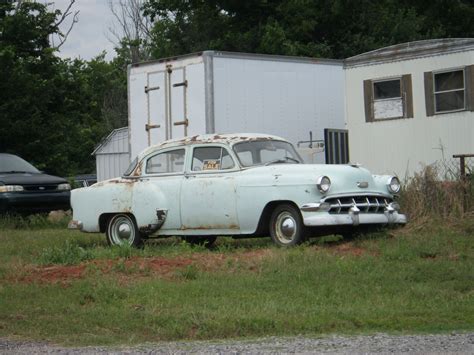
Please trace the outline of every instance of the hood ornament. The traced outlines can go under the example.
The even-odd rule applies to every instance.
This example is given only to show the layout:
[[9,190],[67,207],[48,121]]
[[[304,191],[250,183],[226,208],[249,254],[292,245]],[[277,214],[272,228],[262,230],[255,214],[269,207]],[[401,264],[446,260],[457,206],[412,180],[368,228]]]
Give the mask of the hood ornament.
[[357,185],[359,188],[367,188],[369,184],[367,183],[369,182],[363,181],[362,182],[358,182]]

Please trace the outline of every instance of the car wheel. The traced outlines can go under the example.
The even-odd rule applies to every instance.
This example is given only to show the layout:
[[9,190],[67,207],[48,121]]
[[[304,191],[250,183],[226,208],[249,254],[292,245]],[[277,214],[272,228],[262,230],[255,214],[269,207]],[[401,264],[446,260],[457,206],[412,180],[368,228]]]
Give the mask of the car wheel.
[[192,245],[200,245],[208,247],[210,247],[213,245],[217,238],[216,236],[187,236],[181,238]]
[[287,204],[283,204],[276,207],[271,216],[270,221],[270,234],[273,242],[280,246],[291,246],[300,244],[306,240],[307,230],[303,223],[302,218],[298,210],[293,205]]
[[142,246],[143,242],[143,239],[138,229],[134,219],[130,215],[124,214],[117,214],[112,217],[109,221],[107,226],[106,235],[108,244],[112,246],[117,245],[126,245],[138,247]]

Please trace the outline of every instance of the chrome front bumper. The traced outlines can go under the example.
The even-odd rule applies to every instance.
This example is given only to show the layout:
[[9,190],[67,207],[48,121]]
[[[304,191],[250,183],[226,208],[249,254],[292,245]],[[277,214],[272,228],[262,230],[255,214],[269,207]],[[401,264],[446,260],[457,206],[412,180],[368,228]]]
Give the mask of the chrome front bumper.
[[369,213],[330,214],[326,212],[317,212],[313,213],[303,213],[303,219],[305,226],[323,226],[346,225],[353,225],[355,226],[363,224],[379,224],[383,225],[388,224],[406,224],[407,220],[406,216],[397,212],[393,212],[391,213],[387,212],[375,214]]
[[349,206],[342,206],[345,207],[349,207],[346,212],[338,213],[329,213],[329,210],[332,208],[330,204],[322,202],[324,203],[311,203],[301,206],[301,210],[303,214],[303,221],[306,226],[324,226],[347,225],[351,225],[355,226],[363,224],[379,224],[383,225],[388,224],[407,224],[407,217],[403,214],[399,213],[399,205],[395,202],[388,203],[377,207],[377,213],[369,213],[360,209],[361,204],[357,205],[355,203]]

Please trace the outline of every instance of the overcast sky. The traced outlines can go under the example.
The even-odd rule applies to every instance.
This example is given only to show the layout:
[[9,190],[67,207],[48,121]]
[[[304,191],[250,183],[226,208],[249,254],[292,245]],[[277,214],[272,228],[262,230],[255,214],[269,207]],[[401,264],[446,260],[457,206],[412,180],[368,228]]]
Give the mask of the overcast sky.
[[[60,49],[59,56],[63,58],[75,58],[79,57],[83,59],[88,60],[98,55],[104,50],[107,52],[106,59],[109,60],[115,56],[114,47],[107,37],[112,38],[109,33],[108,29],[113,23],[113,16],[108,6],[108,0],[77,0],[73,6],[72,11],[80,11],[78,16],[80,20],[74,26],[66,42]],[[55,2],[50,6],[64,12],[71,0],[50,0],[46,2]],[[67,29],[72,19],[72,14],[67,22],[61,27],[64,33]]]

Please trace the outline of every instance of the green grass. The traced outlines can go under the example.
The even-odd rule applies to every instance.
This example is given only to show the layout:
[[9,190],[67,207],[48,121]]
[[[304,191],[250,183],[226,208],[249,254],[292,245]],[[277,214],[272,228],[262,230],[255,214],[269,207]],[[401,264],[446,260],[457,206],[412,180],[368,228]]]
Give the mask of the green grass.
[[[241,240],[219,239],[217,248],[210,250],[200,247],[191,247],[176,238],[151,243],[142,250],[106,247],[104,236],[83,234],[55,228],[39,229],[0,229],[0,337],[51,341],[71,345],[110,345],[185,339],[214,339],[276,335],[318,335],[331,333],[418,332],[438,332],[474,330],[474,223],[467,219],[454,229],[438,223],[420,233],[392,232],[372,234],[351,242],[342,242],[335,238],[312,242],[289,250],[275,248],[267,239]],[[52,266],[60,267],[87,265],[83,278],[53,283],[24,279],[20,275],[33,275],[30,270],[41,270]],[[191,264],[178,267],[165,277],[133,266],[133,261],[185,258],[192,260]],[[92,262],[110,262],[114,266],[106,272]]]

